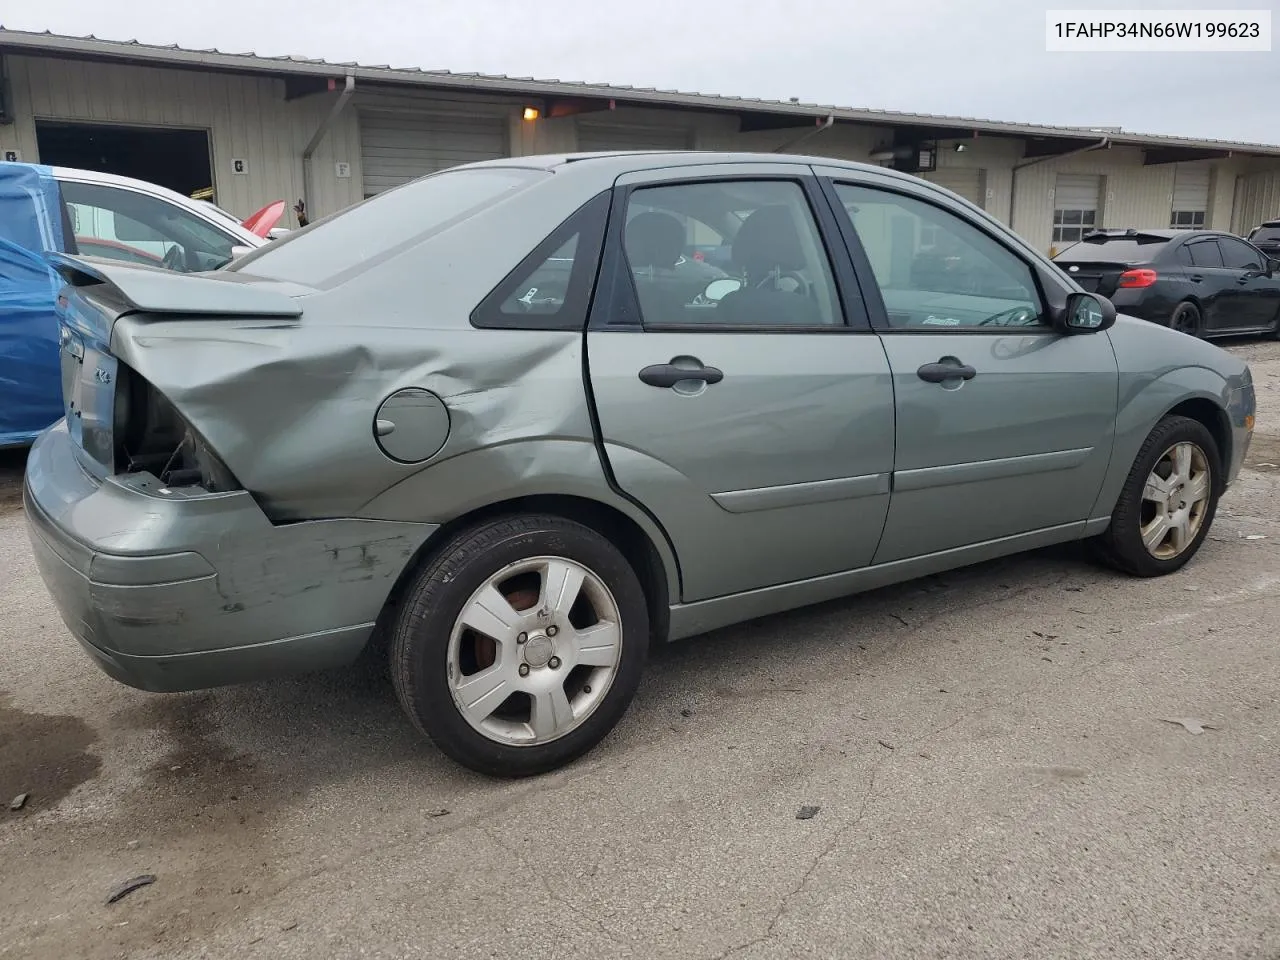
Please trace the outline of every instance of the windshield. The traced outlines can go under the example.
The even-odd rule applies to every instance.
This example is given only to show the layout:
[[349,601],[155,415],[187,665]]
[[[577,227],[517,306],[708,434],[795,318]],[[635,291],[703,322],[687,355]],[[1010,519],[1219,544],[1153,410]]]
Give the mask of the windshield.
[[255,276],[319,287],[334,286],[374,264],[466,218],[549,175],[546,171],[515,167],[452,169],[404,184],[302,228],[238,260],[229,269]]
[[1249,236],[1250,240],[1256,243],[1260,242],[1269,243],[1280,241],[1280,225],[1275,226],[1264,226],[1256,228]]
[[60,186],[77,253],[162,267],[183,272],[213,271],[229,262],[239,239],[211,222],[166,199],[130,188],[62,179]]

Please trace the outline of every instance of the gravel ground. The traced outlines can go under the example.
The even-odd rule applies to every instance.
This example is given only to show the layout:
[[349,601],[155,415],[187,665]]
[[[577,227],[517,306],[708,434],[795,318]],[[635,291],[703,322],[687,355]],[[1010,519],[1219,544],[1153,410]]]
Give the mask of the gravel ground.
[[[727,630],[657,652],[635,704],[616,733],[582,763],[539,780],[497,784],[458,770],[409,730],[382,675],[373,668],[189,695],[146,695],[109,681],[70,642],[33,568],[15,493],[21,459],[0,459],[0,798],[30,794],[22,811],[0,807],[2,958],[372,958],[729,957],[1024,958],[1029,957],[1280,958],[1280,692],[1280,599],[1280,343],[1232,344],[1255,367],[1261,414],[1248,470],[1224,500],[1211,540],[1187,571],[1153,583],[1096,570],[1069,548],[1032,553]],[[117,884],[146,873],[156,881],[107,906]],[[795,819],[803,804],[820,808],[810,820]],[[1176,719],[1207,725],[1194,735]]]

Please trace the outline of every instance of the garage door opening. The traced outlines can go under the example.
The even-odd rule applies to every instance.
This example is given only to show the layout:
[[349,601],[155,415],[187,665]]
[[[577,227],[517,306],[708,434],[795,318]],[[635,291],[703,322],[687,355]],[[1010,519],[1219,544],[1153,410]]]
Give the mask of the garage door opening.
[[205,130],[136,127],[123,125],[97,125],[36,120],[37,144],[41,163],[51,166],[73,167],[135,178],[172,189],[186,196],[212,188],[209,136]]

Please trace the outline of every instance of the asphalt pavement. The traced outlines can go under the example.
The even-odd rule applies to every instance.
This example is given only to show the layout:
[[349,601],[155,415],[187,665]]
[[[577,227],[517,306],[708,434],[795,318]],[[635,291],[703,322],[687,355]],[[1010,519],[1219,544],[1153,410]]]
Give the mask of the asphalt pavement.
[[[459,770],[413,733],[377,667],[180,696],[135,692],[104,677],[67,636],[34,569],[13,482],[21,463],[0,460],[0,957],[45,960],[120,958],[702,958],[1280,958],[1280,342],[1231,345],[1252,362],[1260,400],[1259,429],[1245,474],[1224,500],[1209,543],[1180,575],[1137,582],[1092,566],[1073,548],[1023,555],[737,627],[657,651],[634,705],[614,735],[579,764],[538,780],[496,782]],[[107,904],[127,880],[155,878]],[[22,810],[8,810],[8,798],[27,793]]]

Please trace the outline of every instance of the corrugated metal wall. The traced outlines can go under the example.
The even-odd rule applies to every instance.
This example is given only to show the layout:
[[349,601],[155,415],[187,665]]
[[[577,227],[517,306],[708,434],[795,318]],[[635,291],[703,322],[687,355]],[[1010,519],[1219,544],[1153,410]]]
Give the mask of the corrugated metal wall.
[[[214,179],[219,205],[243,217],[276,198],[292,202],[302,195],[301,152],[330,107],[331,96],[316,96],[285,102],[283,81],[276,79],[9,55],[7,59],[16,123],[0,129],[0,144],[18,148],[25,160],[38,160],[35,118],[197,128],[210,131]],[[313,217],[359,200],[359,179],[340,180],[333,174],[336,161],[356,162],[360,149],[354,122],[336,124],[314,155],[317,174],[311,213]],[[232,159],[246,159],[248,174],[237,175],[232,172]]]
[[1236,183],[1235,214],[1232,221],[1232,231],[1238,234],[1247,234],[1253,227],[1266,220],[1280,218],[1280,171],[1241,175]]
[[[0,127],[0,148],[18,148],[26,159],[38,159],[35,118],[202,128],[210,131],[215,185],[220,205],[243,216],[274,199],[296,200],[303,192],[301,152],[328,111],[335,93],[285,101],[283,80],[267,78],[11,55],[7,57],[16,123]],[[523,100],[437,93],[399,88],[357,86],[357,93],[314,155],[314,189],[309,212],[313,219],[362,199],[360,111],[502,117],[509,127],[508,148],[515,155],[576,150],[579,123],[601,122],[688,129],[695,150],[772,150],[807,130],[802,123],[791,129],[742,133],[736,116],[705,112],[628,108],[554,119],[521,120]],[[1054,182],[1058,173],[1094,174],[1104,178],[1102,221],[1106,226],[1167,226],[1173,197],[1174,165],[1143,166],[1140,149],[1116,148],[1026,167],[1016,173],[1017,201],[1012,204],[1013,166],[1022,155],[1022,141],[986,137],[968,141],[959,153],[950,142],[938,144],[939,179],[955,169],[981,169],[982,205],[993,215],[1008,222],[1032,244],[1046,251],[1051,244]],[[1268,161],[1265,169],[1239,159],[1213,162],[1207,227],[1243,230],[1265,216],[1280,216],[1280,164]],[[892,139],[888,128],[838,126],[815,134],[794,149],[812,155],[866,161],[874,148]],[[248,174],[232,173],[233,158],[247,160]],[[349,176],[339,178],[334,165],[347,164]],[[1239,211],[1233,206],[1239,177]]]

